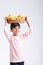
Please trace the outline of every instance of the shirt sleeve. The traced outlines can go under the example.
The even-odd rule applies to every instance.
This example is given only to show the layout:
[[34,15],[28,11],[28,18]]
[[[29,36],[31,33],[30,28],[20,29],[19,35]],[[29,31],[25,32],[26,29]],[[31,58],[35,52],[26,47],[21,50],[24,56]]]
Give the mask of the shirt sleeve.
[[28,31],[20,35],[21,38],[24,39],[29,36],[30,36],[30,35],[33,31],[33,30],[32,26],[30,26]]
[[9,41],[10,41],[11,35],[8,30],[8,29],[5,25],[4,29],[4,33],[8,40]]

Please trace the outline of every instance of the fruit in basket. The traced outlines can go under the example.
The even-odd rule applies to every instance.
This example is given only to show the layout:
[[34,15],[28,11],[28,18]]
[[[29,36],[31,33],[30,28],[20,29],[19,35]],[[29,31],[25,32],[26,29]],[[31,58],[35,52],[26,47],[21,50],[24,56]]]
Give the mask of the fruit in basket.
[[25,20],[25,16],[21,15],[21,14],[17,16],[14,16],[10,14],[7,16],[6,17],[7,23],[10,23],[8,24],[13,23],[23,23]]
[[17,16],[17,20],[21,23],[23,23],[25,20],[25,16],[24,16],[20,14],[20,15]]

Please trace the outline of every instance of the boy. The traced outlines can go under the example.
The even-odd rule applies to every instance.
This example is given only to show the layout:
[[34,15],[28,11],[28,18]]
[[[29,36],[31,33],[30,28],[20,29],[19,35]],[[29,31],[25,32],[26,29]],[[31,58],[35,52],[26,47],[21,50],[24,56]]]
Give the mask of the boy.
[[10,44],[10,65],[24,65],[24,59],[23,46],[22,39],[23,39],[28,36],[32,33],[32,31],[30,23],[27,18],[26,16],[25,19],[25,20],[29,28],[29,31],[24,33],[25,34],[20,34],[19,36],[20,28],[20,24],[18,23],[11,23],[10,28],[10,29],[13,34],[13,35],[8,33],[6,30],[6,26],[7,22],[6,20],[5,23],[4,32]]

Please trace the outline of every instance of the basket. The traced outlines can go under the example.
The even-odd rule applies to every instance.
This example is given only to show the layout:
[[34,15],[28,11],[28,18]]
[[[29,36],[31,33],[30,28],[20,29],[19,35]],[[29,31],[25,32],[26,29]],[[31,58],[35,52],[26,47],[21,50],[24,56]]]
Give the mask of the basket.
[[10,14],[9,15],[5,17],[7,21],[8,24],[15,23],[24,23],[25,19],[25,16],[24,16],[20,14],[18,16],[14,16]]

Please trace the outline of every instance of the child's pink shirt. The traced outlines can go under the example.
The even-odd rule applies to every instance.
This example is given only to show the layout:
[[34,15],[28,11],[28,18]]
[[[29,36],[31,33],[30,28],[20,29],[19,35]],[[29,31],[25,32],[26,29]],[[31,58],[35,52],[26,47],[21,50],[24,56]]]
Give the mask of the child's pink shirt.
[[10,62],[20,62],[24,61],[24,53],[23,44],[22,40],[31,34],[32,30],[31,27],[30,27],[28,32],[26,32],[23,34],[16,36],[11,35],[13,34],[9,34],[5,26],[4,31],[4,32],[10,44]]

